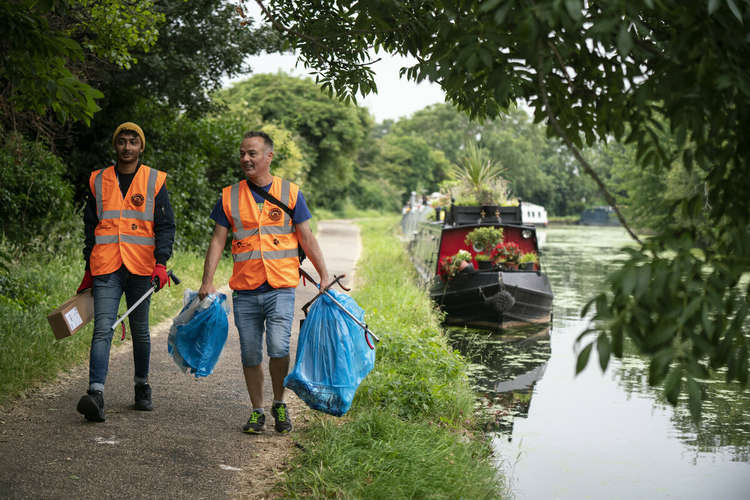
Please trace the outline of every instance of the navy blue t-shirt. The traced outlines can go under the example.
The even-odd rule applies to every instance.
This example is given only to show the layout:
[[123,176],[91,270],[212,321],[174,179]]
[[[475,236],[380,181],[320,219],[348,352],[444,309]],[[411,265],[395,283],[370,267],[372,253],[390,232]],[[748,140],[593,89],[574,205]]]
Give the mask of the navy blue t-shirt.
[[[312,217],[301,190],[298,190],[297,200],[292,212],[292,222],[296,225],[300,224],[308,220]],[[223,202],[221,194],[209,217],[219,225],[231,229],[231,224],[223,208]],[[238,293],[247,293],[254,294],[272,290],[274,288],[267,282],[265,282],[257,288],[250,290],[237,290]],[[266,200],[255,192],[251,191],[255,201],[261,210],[263,204]],[[268,193],[272,184],[270,183],[266,186],[262,186],[262,189]]]

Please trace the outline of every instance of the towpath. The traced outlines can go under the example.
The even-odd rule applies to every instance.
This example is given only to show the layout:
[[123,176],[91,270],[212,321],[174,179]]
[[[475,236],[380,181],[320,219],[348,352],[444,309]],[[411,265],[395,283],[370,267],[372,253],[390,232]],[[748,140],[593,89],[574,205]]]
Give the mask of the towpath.
[[[269,417],[264,435],[252,436],[241,433],[241,427],[249,416],[249,400],[242,375],[237,334],[231,313],[228,340],[213,374],[198,380],[179,371],[167,352],[166,344],[171,319],[152,328],[151,380],[155,410],[151,413],[130,410],[133,398],[131,346],[129,342],[113,350],[105,393],[106,423],[87,423],[74,409],[87,384],[88,368],[85,363],[24,399],[0,408],[0,498],[87,499],[97,498],[180,499],[268,498],[294,447],[296,433],[281,436],[273,431],[273,421],[270,417],[271,387],[265,366],[265,400]],[[346,221],[323,221],[318,226],[318,238],[331,274],[345,274],[344,284],[351,287],[354,269],[361,247],[357,225]],[[304,315],[299,308],[317,292],[311,284],[303,288],[301,283],[296,292],[296,315],[293,330],[291,352],[293,366],[299,322]],[[310,411],[291,391],[287,391],[287,400],[296,430],[304,426]],[[313,276],[318,276],[308,259],[303,266]]]

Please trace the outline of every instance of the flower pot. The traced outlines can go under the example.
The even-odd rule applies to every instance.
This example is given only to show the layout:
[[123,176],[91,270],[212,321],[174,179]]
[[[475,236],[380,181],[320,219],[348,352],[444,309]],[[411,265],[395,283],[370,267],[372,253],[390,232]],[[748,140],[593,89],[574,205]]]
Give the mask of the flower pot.
[[535,263],[533,262],[526,262],[518,265],[520,270],[529,271],[533,271],[535,267]]
[[489,270],[493,268],[495,264],[491,261],[481,260],[477,260],[477,265],[479,270]]

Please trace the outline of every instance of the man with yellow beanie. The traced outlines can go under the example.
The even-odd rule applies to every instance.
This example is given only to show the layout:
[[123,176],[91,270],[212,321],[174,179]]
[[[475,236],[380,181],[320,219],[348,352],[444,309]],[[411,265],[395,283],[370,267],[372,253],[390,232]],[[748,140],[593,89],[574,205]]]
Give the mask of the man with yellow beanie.
[[[166,186],[166,174],[141,163],[141,157],[147,141],[142,130],[136,123],[126,122],[117,127],[112,138],[117,159],[114,165],[92,172],[89,181],[90,194],[84,213],[85,241],[83,253],[86,264],[85,274],[77,292],[92,288],[94,300],[94,330],[90,349],[89,388],[77,405],[77,409],[88,421],[101,422],[105,420],[103,392],[107,374],[113,330],[111,325],[116,321],[121,296],[125,294],[128,309],[155,284],[159,291],[169,280],[166,270],[166,263],[171,256],[175,233],[174,216]],[[148,411],[153,409],[150,386],[148,382],[150,355],[149,296],[128,317],[133,345],[135,400],[134,409]]]

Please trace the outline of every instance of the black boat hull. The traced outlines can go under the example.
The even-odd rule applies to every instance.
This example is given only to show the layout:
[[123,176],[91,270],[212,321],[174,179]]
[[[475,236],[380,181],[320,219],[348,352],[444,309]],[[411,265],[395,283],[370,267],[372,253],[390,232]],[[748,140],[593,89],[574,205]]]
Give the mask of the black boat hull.
[[529,271],[478,271],[470,269],[460,273],[453,279],[445,282],[438,278],[434,280],[430,288],[430,296],[446,314],[445,323],[453,325],[461,325],[485,328],[507,328],[532,323],[548,323],[551,319],[553,295],[547,276],[539,272]]

